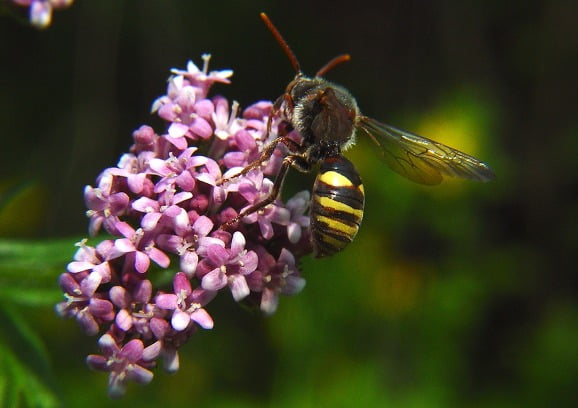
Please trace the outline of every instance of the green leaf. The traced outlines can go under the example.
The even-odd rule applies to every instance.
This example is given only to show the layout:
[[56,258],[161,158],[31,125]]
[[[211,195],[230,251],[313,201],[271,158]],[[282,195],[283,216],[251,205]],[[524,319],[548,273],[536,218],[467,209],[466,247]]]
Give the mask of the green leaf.
[[66,264],[71,261],[75,250],[74,243],[80,240],[72,239],[43,241],[0,240],[0,296],[3,300],[22,305],[46,305],[53,304],[62,298],[57,283],[58,276],[65,271]]
[[52,391],[37,378],[36,373],[31,370],[16,357],[12,351],[0,343],[0,406],[8,408],[28,407],[51,408],[59,406],[58,400]]
[[22,350],[22,354],[28,358],[35,361],[37,365],[41,365],[47,368],[49,358],[48,353],[41,338],[36,333],[19,311],[11,304],[7,302],[0,302],[0,326],[1,332],[0,337],[0,341],[16,349]]
[[49,367],[48,354],[43,342],[21,314],[13,306],[2,303],[0,309],[0,407],[35,407],[46,408],[55,407],[59,404],[53,392],[43,382],[39,374],[45,372],[44,378],[48,379]]

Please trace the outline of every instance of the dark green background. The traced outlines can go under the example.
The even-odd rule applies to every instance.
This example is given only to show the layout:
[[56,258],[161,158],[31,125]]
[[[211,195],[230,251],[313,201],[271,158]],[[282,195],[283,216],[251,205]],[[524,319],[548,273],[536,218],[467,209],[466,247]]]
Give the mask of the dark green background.
[[[571,407],[576,403],[578,372],[578,309],[575,260],[578,247],[578,101],[578,2],[572,1],[321,1],[78,1],[68,10],[55,12],[52,27],[40,32],[7,15],[0,17],[0,228],[1,342],[48,391],[39,401],[56,401],[73,408],[85,401],[101,406],[302,407],[324,406],[463,407]],[[258,17],[259,11],[267,11],[299,57],[304,72],[313,73],[333,56],[348,51],[353,60],[334,69],[327,77],[351,90],[365,114],[463,149],[491,165],[498,177],[489,185],[453,180],[433,189],[414,185],[386,169],[373,153],[374,145],[363,139],[349,155],[363,177],[367,195],[365,219],[357,239],[344,252],[328,260],[304,259],[302,267],[308,285],[298,297],[282,298],[278,312],[268,319],[239,308],[226,292],[208,307],[216,322],[215,330],[200,333],[183,349],[180,373],[171,377],[158,370],[153,383],[145,387],[131,385],[124,400],[117,403],[106,398],[106,376],[86,369],[84,355],[96,351],[96,338],[86,338],[74,322],[57,319],[51,305],[61,297],[55,282],[87,228],[81,191],[106,167],[112,166],[131,143],[131,132],[145,122],[162,132],[162,123],[148,112],[153,100],[164,93],[170,67],[184,67],[189,58],[201,65],[201,53],[212,52],[212,69],[233,68],[233,84],[213,89],[244,106],[261,99],[274,100],[293,76],[292,67]],[[0,406],[10,391],[21,392],[10,378],[10,361],[1,364],[8,386],[0,394]],[[288,190],[310,189],[311,179],[293,175]],[[44,345],[28,346],[18,338],[36,338]],[[35,335],[23,335],[18,326],[26,325]]]

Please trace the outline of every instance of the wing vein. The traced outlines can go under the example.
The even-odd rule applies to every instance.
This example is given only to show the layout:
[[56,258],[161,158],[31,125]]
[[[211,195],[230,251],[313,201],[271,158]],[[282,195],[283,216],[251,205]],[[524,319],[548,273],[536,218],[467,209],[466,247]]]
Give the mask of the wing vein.
[[426,138],[379,122],[362,115],[359,122],[358,128],[364,131],[379,147],[382,155],[382,160],[393,170],[405,177],[415,182],[428,185],[440,184],[444,176],[449,176],[486,182],[494,178],[494,173],[486,164],[471,156],[458,150]]

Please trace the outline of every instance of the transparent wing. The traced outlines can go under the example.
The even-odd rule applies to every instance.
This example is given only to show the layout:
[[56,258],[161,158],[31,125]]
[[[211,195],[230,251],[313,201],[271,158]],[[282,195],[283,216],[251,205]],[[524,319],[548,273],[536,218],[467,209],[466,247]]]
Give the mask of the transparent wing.
[[486,182],[496,177],[487,165],[471,156],[445,145],[403,130],[379,122],[368,117],[362,116],[357,129],[364,131],[380,148],[383,161],[393,170],[405,177],[417,183],[429,185],[439,184],[445,175]]

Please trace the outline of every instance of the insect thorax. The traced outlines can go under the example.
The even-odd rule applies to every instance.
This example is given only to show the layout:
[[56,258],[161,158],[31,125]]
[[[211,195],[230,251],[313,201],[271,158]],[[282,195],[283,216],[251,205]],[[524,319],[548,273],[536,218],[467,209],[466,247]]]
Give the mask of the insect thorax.
[[354,144],[354,137],[359,111],[355,99],[342,87],[318,77],[313,78],[297,77],[288,90],[293,102],[294,108],[290,119],[293,126],[303,138],[305,146],[310,146],[310,153],[313,158],[320,159],[338,154]]

